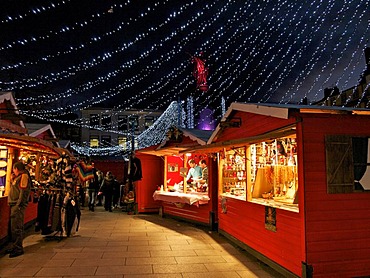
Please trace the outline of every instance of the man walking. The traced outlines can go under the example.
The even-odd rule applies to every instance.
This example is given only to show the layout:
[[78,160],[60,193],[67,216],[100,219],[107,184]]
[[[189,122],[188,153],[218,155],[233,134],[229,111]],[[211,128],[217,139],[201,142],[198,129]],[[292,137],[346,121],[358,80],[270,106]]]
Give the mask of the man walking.
[[11,183],[10,191],[8,197],[8,203],[10,207],[11,215],[10,214],[11,228],[11,238],[12,244],[11,248],[7,250],[10,258],[16,257],[24,254],[23,246],[24,228],[24,221],[25,211],[27,206],[32,184],[31,178],[28,171],[26,170],[25,165],[21,162],[16,162],[13,166],[13,170],[14,176]]

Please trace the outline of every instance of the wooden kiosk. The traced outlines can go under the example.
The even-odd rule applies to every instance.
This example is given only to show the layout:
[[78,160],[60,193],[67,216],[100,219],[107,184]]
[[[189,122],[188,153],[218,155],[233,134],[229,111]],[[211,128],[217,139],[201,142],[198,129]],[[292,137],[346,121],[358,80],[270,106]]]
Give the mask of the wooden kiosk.
[[[200,148],[197,152],[187,153],[186,150],[205,145],[212,131],[185,129],[173,127],[168,131],[168,136],[161,144],[137,151],[140,153],[144,153],[162,157],[164,161],[164,170],[163,168],[164,177],[163,181],[153,193],[153,198],[161,207],[161,213],[165,216],[184,219],[196,223],[204,225],[208,225],[213,229],[215,226],[215,220],[217,205],[217,161],[209,153],[203,152]],[[188,160],[193,159],[198,163],[202,158],[207,161],[209,177],[208,182],[208,186],[206,190],[199,192],[191,185],[186,183],[185,177],[188,170]]]
[[370,238],[369,234],[370,222],[370,201],[370,110],[364,109],[312,106],[232,103],[222,120],[210,138],[206,147],[200,147],[218,153],[218,231],[286,276],[313,277],[361,277],[370,275]]

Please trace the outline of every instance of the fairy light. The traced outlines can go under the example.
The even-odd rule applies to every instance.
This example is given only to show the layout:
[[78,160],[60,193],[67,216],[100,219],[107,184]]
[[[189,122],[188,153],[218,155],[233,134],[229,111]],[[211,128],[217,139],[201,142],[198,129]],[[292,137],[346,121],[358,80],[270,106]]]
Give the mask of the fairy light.
[[43,13],[57,8],[60,6],[64,5],[69,2],[71,2],[71,0],[66,0],[62,1],[55,3],[55,1],[45,6],[42,6],[38,8],[34,8],[22,14],[14,15],[7,15],[6,18],[2,19],[0,19],[0,23],[3,24],[19,21],[20,21],[30,16],[34,15],[38,15]]
[[[179,107],[177,102],[172,102],[163,114],[159,117],[157,121],[147,129],[135,138],[135,140],[138,144],[137,148],[140,149],[157,144],[163,141],[170,126],[179,126],[178,119]],[[110,155],[119,154],[123,152],[124,148],[118,145],[109,147],[90,148],[90,147],[83,144],[73,143],[72,147],[77,153],[93,155]],[[131,150],[131,142],[127,142],[126,149]],[[180,109],[180,113],[184,113],[182,109]]]
[[[153,72],[161,66],[164,61],[158,62],[160,60],[155,60],[152,64],[148,66],[140,72]],[[146,77],[144,76],[139,79],[139,75],[135,76],[130,80],[126,80],[127,86],[126,84],[125,88],[130,87],[142,81]],[[95,86],[103,81],[107,81],[108,80],[103,78],[99,78],[95,82],[95,84],[87,84],[80,86],[82,88],[77,91],[80,93],[91,88],[90,86]],[[118,89],[121,90],[122,88],[122,83],[119,88],[111,88],[109,93],[104,93],[102,97],[107,99],[106,95],[109,95],[111,97],[119,93]],[[72,107],[77,105],[75,104],[72,106],[66,106],[57,109],[59,111],[63,109],[68,111],[76,109]],[[36,105],[39,104],[44,103],[44,99],[38,103],[33,102],[29,99],[27,99],[22,102],[30,104],[30,102]],[[56,110],[40,111],[39,109],[38,113],[56,113]],[[78,106],[81,108],[87,108],[88,104],[79,103]],[[92,103],[97,101],[96,98],[92,98],[89,100],[91,104]],[[116,75],[118,73],[110,73],[109,76]],[[189,35],[181,40],[186,41]],[[69,91],[70,94],[67,96],[71,96],[73,93],[73,91]],[[116,93],[112,93],[113,89],[115,89]],[[195,32],[191,31],[191,36]],[[55,99],[50,99],[50,101],[55,101]],[[73,94],[77,94],[76,90]],[[145,96],[148,94],[140,94]],[[165,78],[170,79],[168,76]],[[177,51],[178,53],[181,49]],[[161,58],[163,59],[163,55]],[[168,60],[168,56],[166,59]],[[194,19],[191,20],[194,21]],[[183,69],[183,65],[182,66]]]
[[[168,0],[148,3],[128,16],[118,19],[114,27],[108,25],[105,31],[96,32],[78,43],[68,45],[51,53],[32,56],[27,60],[4,63],[0,66],[0,90],[15,91],[22,114],[56,122],[58,116],[85,109],[118,97],[123,100],[113,108],[125,110],[145,105],[149,109],[162,109],[179,97],[186,99],[185,92],[194,87],[194,81],[189,70],[189,61],[184,52],[197,53],[201,50],[206,52],[210,70],[209,81],[209,91],[205,93],[194,92],[187,104],[192,103],[192,111],[197,112],[207,105],[223,111],[225,104],[233,101],[274,102],[284,103],[298,102],[303,96],[315,100],[321,99],[323,88],[328,85],[351,86],[362,68],[363,48],[368,45],[370,35],[368,10],[370,4],[365,0],[346,1],[342,2],[331,0],[326,1],[316,0],[306,3],[283,0],[250,1],[246,2],[214,0],[208,3],[198,0],[176,5]],[[123,13],[133,7],[134,2],[126,0],[124,4],[112,4],[113,13],[97,11],[59,29],[50,27],[44,34],[34,34],[0,45],[1,54],[7,54],[16,49],[27,50],[50,41],[57,36],[63,37],[90,30],[119,12]],[[57,5],[51,2],[25,14],[13,15],[0,19],[0,24],[10,26],[13,21],[21,21],[27,16],[40,17],[70,1],[64,1]],[[106,39],[113,39],[119,36],[126,38],[121,44],[87,59],[75,59],[80,54],[102,45]],[[136,33],[132,32],[136,27],[149,20],[153,14],[158,14],[158,20]],[[79,81],[79,76],[88,75],[91,70],[100,70],[89,81]],[[194,115],[186,110],[184,119],[189,126],[194,126]],[[78,62],[56,67],[52,65],[63,60]],[[116,67],[107,71],[100,69],[111,62]],[[12,79],[1,78],[11,71],[16,73]],[[46,93],[36,94],[44,88],[50,88]],[[32,70],[36,73],[22,75]],[[162,9],[168,12],[160,15]],[[65,88],[57,87],[65,83]],[[72,124],[81,124],[82,120]]]

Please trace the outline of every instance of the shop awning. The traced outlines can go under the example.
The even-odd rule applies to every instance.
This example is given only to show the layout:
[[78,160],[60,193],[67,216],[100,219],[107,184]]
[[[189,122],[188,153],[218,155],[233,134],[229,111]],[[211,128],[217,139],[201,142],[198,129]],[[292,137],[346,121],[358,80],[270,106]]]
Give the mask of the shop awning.
[[177,137],[182,139],[176,140],[169,131],[168,138],[165,139],[159,144],[142,149],[138,150],[139,153],[151,154],[152,155],[160,156],[177,155],[189,149],[193,149],[195,147],[204,146],[212,133],[212,131],[207,130],[187,129],[181,128],[175,127],[177,128],[172,128],[172,132],[178,132],[179,137]]
[[249,143],[254,143],[262,140],[271,139],[279,137],[283,137],[292,135],[296,133],[296,129],[295,125],[290,125],[259,135],[246,138],[241,138],[237,139],[218,142],[214,143],[210,143],[204,146],[195,146],[179,152],[182,153],[189,153],[196,152],[200,150],[206,153],[219,152],[223,150],[223,148],[235,148],[239,147],[244,146]]
[[38,138],[28,136],[24,135],[10,134],[0,134],[0,145],[13,148],[17,148],[29,151],[36,152],[54,157],[59,157],[62,153],[63,149],[57,148],[53,146],[51,142],[45,141]]

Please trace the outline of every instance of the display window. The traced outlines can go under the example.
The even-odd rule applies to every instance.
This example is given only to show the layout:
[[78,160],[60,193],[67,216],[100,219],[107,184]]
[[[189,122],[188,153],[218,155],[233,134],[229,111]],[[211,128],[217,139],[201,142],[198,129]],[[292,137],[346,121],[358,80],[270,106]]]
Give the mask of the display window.
[[158,186],[158,190],[153,195],[154,200],[164,201],[174,203],[180,207],[181,207],[185,204],[194,205],[198,206],[209,202],[208,177],[208,158],[206,154],[199,154],[195,153],[181,156],[166,156],[165,178],[166,182],[165,185]]
[[6,147],[2,146],[0,146],[0,197],[6,196],[5,195],[6,180],[8,169],[8,158],[7,160],[8,155],[8,151]]
[[246,200],[246,148],[241,146],[240,148],[236,148],[226,151],[222,155],[220,169],[222,169],[222,176],[221,178],[222,182],[221,191],[221,195],[226,196],[237,198],[242,200]]
[[297,144],[295,135],[290,136],[266,140],[249,144],[244,147],[232,148],[221,153],[220,166],[221,179],[220,195],[279,208],[295,211],[298,211],[298,200],[297,195],[298,185]]

